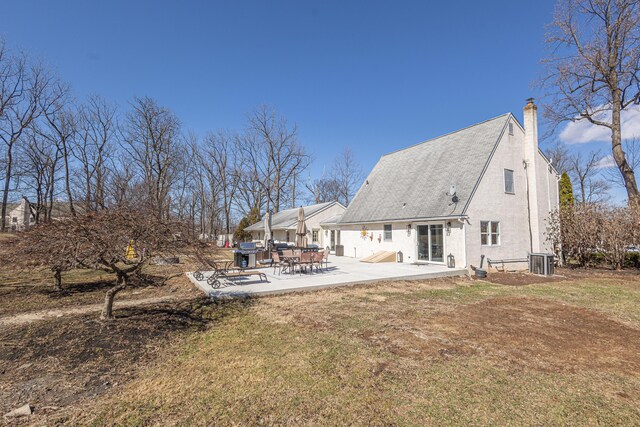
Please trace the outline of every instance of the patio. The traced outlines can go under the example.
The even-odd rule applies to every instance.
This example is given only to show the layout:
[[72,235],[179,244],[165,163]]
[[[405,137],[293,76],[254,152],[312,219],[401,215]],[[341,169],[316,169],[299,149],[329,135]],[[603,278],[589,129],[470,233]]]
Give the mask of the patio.
[[329,287],[342,286],[392,280],[408,280],[427,279],[452,276],[462,276],[467,274],[467,270],[463,268],[450,269],[443,265],[425,264],[420,265],[412,264],[384,263],[363,263],[353,258],[331,256],[327,267],[321,272],[308,273],[282,274],[274,273],[273,268],[261,268],[260,271],[265,273],[268,281],[261,281],[255,277],[238,278],[226,282],[217,290],[207,284],[206,279],[212,272],[206,272],[204,280],[196,280],[191,273],[186,273],[190,280],[199,288],[208,295],[214,298],[245,296],[258,296],[291,292],[315,290]]

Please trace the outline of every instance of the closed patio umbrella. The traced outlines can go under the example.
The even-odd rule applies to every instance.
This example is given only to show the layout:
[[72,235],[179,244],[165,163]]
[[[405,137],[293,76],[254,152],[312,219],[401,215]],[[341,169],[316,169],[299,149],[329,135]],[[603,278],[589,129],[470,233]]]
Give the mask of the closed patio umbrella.
[[297,247],[307,247],[307,227],[306,227],[304,211],[301,206],[298,213],[298,221],[296,231],[296,243],[295,241]]
[[266,212],[264,219],[264,247],[269,249],[268,246],[271,239],[271,216],[270,212]]

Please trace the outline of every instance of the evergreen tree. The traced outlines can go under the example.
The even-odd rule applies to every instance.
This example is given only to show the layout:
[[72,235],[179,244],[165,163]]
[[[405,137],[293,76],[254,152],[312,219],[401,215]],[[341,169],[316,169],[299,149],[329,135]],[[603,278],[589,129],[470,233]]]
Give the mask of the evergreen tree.
[[560,206],[562,209],[572,207],[575,201],[574,197],[573,192],[571,181],[567,173],[565,171],[561,176],[559,183],[559,192]]
[[241,241],[251,240],[252,237],[250,232],[245,231],[246,228],[260,221],[261,217],[258,208],[253,208],[248,215],[242,218],[238,225],[233,237],[235,241]]

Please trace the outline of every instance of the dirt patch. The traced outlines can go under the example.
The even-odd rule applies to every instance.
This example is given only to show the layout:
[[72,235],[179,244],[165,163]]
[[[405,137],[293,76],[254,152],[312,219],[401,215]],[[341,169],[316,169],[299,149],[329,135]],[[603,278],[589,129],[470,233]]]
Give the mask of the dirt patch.
[[548,277],[519,272],[490,272],[485,279],[478,279],[472,276],[473,280],[478,280],[487,281],[491,283],[513,286],[521,286],[535,284],[556,282],[566,280],[566,276],[558,275]]
[[130,380],[136,370],[152,361],[157,353],[166,352],[168,343],[187,331],[202,330],[229,311],[230,305],[223,306],[215,304],[206,299],[166,303],[144,307],[116,310],[117,321],[100,323],[95,316],[81,316],[44,321],[23,327],[15,327],[0,331],[0,413],[5,413],[28,402],[36,407],[36,415],[47,415],[67,406],[77,404],[84,399],[92,399]]
[[484,353],[509,364],[547,371],[561,371],[576,372],[583,369],[608,370],[638,375],[640,371],[640,330],[625,325],[597,312],[543,299],[509,297],[489,299],[478,303],[458,307],[446,316],[434,318],[432,322],[444,330],[448,339],[456,343],[459,352]]

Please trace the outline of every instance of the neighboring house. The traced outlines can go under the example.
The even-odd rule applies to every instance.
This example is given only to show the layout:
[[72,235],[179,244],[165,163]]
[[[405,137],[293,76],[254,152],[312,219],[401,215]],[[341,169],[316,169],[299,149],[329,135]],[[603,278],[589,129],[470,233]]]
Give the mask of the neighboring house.
[[[345,211],[345,207],[336,201],[307,206],[302,206],[305,213],[305,221],[308,232],[308,240],[309,244],[315,244],[321,247],[329,246],[328,234],[323,233],[322,222],[341,214]],[[272,239],[277,242],[295,243],[299,208],[284,210],[273,214],[271,220]],[[260,241],[264,239],[264,221],[261,221],[246,228],[245,230],[251,233],[253,240]]]
[[33,208],[26,197],[23,196],[20,203],[11,203],[7,204],[6,225],[8,230],[13,231],[23,231],[35,224],[35,216],[33,212]]
[[[11,203],[7,204],[7,212],[6,219],[7,229],[11,231],[24,231],[36,224],[36,212],[37,206],[29,202],[26,196],[23,196],[20,203]],[[69,202],[54,201],[51,207],[51,218],[55,220],[63,218],[67,218],[71,215]],[[74,203],[75,210],[79,213],[84,212],[84,208],[81,203]],[[42,221],[44,217],[44,212],[40,212],[40,220]]]
[[343,246],[345,256],[361,258],[380,251],[403,252],[403,263],[447,263],[448,254],[454,255],[456,267],[479,266],[481,254],[493,259],[524,259],[528,253],[551,252],[545,236],[547,220],[550,212],[558,207],[558,173],[538,148],[537,109],[531,98],[524,108],[524,127],[509,113],[440,137],[382,156],[342,216],[329,226],[335,230],[335,243]]

